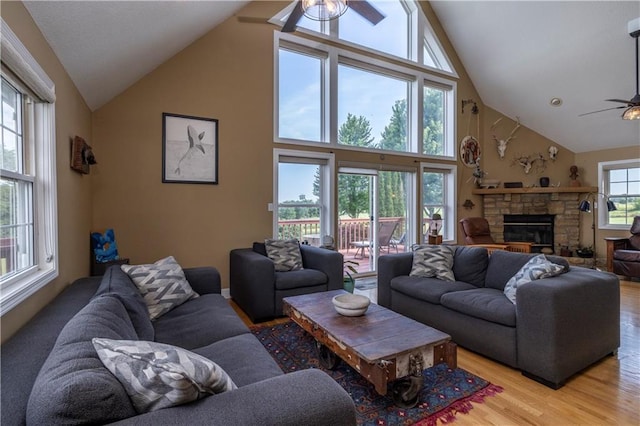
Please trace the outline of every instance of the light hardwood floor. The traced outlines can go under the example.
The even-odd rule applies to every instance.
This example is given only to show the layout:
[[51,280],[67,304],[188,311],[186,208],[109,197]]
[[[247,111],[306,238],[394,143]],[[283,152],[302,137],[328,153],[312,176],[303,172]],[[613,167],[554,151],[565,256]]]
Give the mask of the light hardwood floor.
[[[458,366],[504,388],[503,392],[485,399],[483,404],[473,404],[475,408],[467,414],[458,414],[456,424],[512,425],[640,425],[640,282],[621,281],[621,346],[617,355],[609,356],[570,379],[566,385],[558,390],[553,390],[524,377],[520,372],[462,348],[458,352]],[[233,306],[247,324],[252,323],[232,301]],[[266,324],[281,322],[285,319],[279,319]]]

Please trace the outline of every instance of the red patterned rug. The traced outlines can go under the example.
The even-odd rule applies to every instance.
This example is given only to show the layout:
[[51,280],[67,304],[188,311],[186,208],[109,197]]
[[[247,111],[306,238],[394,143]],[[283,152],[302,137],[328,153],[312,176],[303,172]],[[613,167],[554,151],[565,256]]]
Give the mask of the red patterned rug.
[[484,398],[502,391],[502,388],[491,383],[460,368],[450,369],[444,364],[440,364],[424,371],[425,385],[420,395],[420,400],[414,408],[402,409],[397,407],[389,396],[379,396],[373,386],[343,361],[335,370],[326,370],[319,366],[314,339],[295,323],[287,322],[272,327],[262,326],[253,326],[251,330],[275,359],[284,372],[289,372],[311,368],[321,368],[334,378],[352,397],[356,406],[358,425],[436,425],[439,419],[442,423],[454,422],[456,414],[469,412],[473,407],[471,403],[482,403]]

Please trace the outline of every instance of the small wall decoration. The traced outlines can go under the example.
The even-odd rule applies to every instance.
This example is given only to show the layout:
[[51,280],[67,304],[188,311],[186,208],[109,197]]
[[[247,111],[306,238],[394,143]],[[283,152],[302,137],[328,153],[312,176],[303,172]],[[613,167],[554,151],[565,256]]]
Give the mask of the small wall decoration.
[[557,158],[558,153],[558,149],[557,147],[552,145],[548,148],[549,158],[551,161],[555,161]]
[[578,168],[575,164],[570,167],[570,186],[573,187],[579,187],[583,184],[577,179],[579,177]]
[[468,167],[475,167],[479,166],[479,162],[481,154],[481,150],[480,145],[477,139],[472,136],[466,136],[461,140],[460,150],[460,154],[461,160],[464,165]]
[[163,113],[163,175],[162,182],[167,183],[185,183],[218,184],[218,119],[197,117],[167,113]]
[[516,117],[516,125],[509,135],[506,139],[500,139],[494,131],[502,119],[502,116],[493,123],[490,129],[492,132],[492,138],[496,143],[498,152],[500,159],[504,158],[508,144],[512,140],[516,138],[514,135],[521,126],[519,121],[519,117]]
[[513,160],[512,165],[518,165],[522,167],[525,174],[529,174],[533,170],[537,173],[542,173],[546,168],[546,163],[547,161],[541,153],[535,153],[537,154],[523,155],[516,155]]
[[83,174],[90,174],[90,165],[98,164],[97,162],[91,148],[84,139],[76,135],[71,142],[71,162],[70,166],[73,170]]

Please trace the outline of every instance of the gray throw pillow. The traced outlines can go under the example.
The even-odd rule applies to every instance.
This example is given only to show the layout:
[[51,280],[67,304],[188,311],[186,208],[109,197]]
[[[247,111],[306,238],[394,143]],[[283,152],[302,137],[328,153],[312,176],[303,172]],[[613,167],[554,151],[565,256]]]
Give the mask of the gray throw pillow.
[[413,261],[410,276],[431,277],[446,281],[455,281],[455,277],[452,268],[453,268],[454,250],[446,245],[426,245],[417,247],[414,251],[413,256]]
[[177,306],[178,306],[190,299],[198,297],[198,294],[192,289],[187,280],[181,267],[171,255],[152,264],[136,265],[122,265],[121,269],[129,276],[140,291],[147,306],[151,320],[154,320]]
[[129,340],[114,340],[95,337],[92,342],[100,359],[108,370],[120,381],[129,396],[134,407],[139,414],[182,404],[200,399],[209,394],[216,394],[238,388],[224,370],[214,362],[202,356],[174,346],[153,342]]
[[281,240],[265,239],[265,246],[267,255],[274,263],[275,271],[280,272],[293,271],[303,269],[302,258],[298,240],[297,239]]
[[504,290],[504,294],[512,303],[516,304],[516,298],[517,288],[522,285],[539,279],[552,277],[559,275],[564,272],[565,269],[562,265],[556,264],[548,260],[543,254],[531,258],[506,284]]

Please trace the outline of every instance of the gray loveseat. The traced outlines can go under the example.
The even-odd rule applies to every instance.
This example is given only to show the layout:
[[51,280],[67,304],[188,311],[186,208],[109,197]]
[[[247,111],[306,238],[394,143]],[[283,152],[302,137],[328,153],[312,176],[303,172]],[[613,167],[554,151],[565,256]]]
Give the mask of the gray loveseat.
[[[184,270],[188,281],[200,297],[188,301],[151,322],[140,294],[128,276],[117,267],[111,267],[104,277],[82,278],[73,283],[2,346],[2,399],[1,422],[3,426],[30,424],[102,424],[107,423],[169,425],[183,424],[204,425],[318,425],[355,424],[355,408],[349,395],[329,376],[319,370],[307,370],[284,374],[266,350],[244,324],[220,293],[220,276],[215,268],[193,268]],[[226,371],[239,389],[209,396],[191,403],[138,415],[119,382],[102,364],[90,342],[92,337],[149,340],[180,346],[213,360]]]
[[300,245],[303,266],[301,270],[282,272],[275,271],[274,263],[267,255],[264,243],[255,242],[252,248],[233,249],[230,253],[230,296],[237,303],[253,322],[268,320],[283,315],[283,298],[292,296],[339,289],[343,289],[343,257],[341,253],[334,251],[307,245]]
[[449,282],[431,278],[409,276],[412,267],[413,253],[404,253],[381,256],[378,263],[378,303],[395,311],[447,333],[461,346],[521,370],[523,374],[555,389],[560,388],[569,377],[605,356],[616,352],[620,342],[620,304],[619,281],[615,275],[579,267],[570,267],[564,258],[549,256],[550,261],[564,265],[566,272],[556,277],[538,280],[518,287],[515,306],[503,293],[505,284],[531,258],[531,254],[495,251],[489,256],[484,248],[459,246],[455,249],[453,269],[456,281]]

